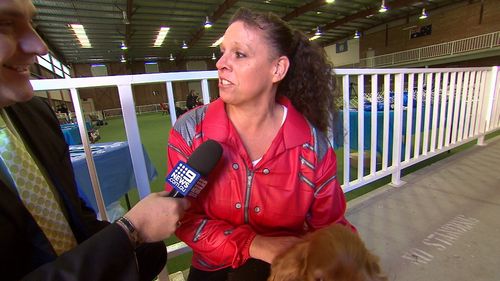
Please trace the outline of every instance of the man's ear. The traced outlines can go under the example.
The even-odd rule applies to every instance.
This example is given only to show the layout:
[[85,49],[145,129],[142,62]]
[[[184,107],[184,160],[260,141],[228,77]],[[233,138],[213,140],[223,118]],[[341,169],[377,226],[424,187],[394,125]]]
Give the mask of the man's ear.
[[275,67],[273,75],[273,82],[276,82],[274,83],[281,81],[285,77],[289,67],[290,63],[289,59],[285,56],[280,56],[275,62]]
[[302,281],[303,279],[307,264],[308,243],[302,242],[297,244],[291,248],[285,253],[275,258],[272,264],[271,269],[271,273],[267,281]]

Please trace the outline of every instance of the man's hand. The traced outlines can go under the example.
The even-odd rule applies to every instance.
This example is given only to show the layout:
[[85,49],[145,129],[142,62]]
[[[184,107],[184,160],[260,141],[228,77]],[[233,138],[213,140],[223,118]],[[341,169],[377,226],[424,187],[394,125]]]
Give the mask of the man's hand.
[[163,192],[153,193],[144,198],[140,201],[125,215],[135,227],[141,241],[144,242],[155,242],[163,240],[173,234],[179,224],[179,220],[183,217],[185,210],[189,208],[190,204],[188,200],[183,198],[175,198],[167,197],[168,192],[162,191]]

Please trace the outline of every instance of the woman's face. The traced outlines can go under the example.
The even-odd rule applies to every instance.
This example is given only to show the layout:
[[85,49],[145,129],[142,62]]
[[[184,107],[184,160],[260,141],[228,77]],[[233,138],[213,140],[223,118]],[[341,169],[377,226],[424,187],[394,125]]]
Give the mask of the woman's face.
[[240,105],[244,104],[248,105],[257,104],[274,100],[275,88],[273,91],[273,76],[276,72],[277,66],[277,59],[272,59],[271,50],[268,42],[264,39],[264,35],[263,31],[257,29],[246,25],[240,21],[236,21],[227,28],[221,47],[222,56],[218,61],[216,65],[218,69],[219,79],[219,90],[221,99],[227,104],[234,105]]

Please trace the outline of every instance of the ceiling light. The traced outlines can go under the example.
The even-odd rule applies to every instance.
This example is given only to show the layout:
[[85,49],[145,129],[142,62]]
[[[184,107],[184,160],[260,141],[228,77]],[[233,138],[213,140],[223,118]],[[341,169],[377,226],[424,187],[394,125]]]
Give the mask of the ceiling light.
[[315,35],[310,38],[308,39],[311,41],[312,41],[317,39],[321,36]]
[[170,28],[168,27],[161,27],[156,39],[154,43],[154,47],[161,47],[166,36],[169,31]]
[[321,33],[322,34],[320,29],[319,26],[316,28],[316,33],[315,31],[314,35],[319,37],[320,35],[321,37]]
[[214,52],[212,55],[212,59],[211,57],[212,60],[216,60],[216,57]]
[[172,53],[170,53],[169,61],[170,59],[170,61],[174,61],[176,59],[174,58]]
[[128,48],[123,40],[120,47],[121,50],[127,50]]
[[222,43],[224,37],[222,36],[214,42],[211,46],[212,47],[216,47]]
[[425,8],[423,8],[420,16],[419,19],[426,19],[428,15],[427,14]]
[[212,23],[210,21],[208,16],[206,16],[206,20],[204,24],[205,29],[206,28],[208,28],[212,27]]
[[385,0],[382,0],[381,7],[380,5],[379,12],[382,13],[383,13],[387,11],[387,9],[385,5]]
[[71,24],[68,26],[70,26],[77,37],[83,49],[84,48],[90,48],[92,47],[87,36],[84,28],[83,25],[79,24]]
[[183,48],[181,49],[188,49],[188,46],[184,40],[181,47]]
[[121,55],[121,59],[120,62],[125,63],[126,61],[126,59],[124,55]]
[[356,30],[356,31],[353,38],[356,39],[360,38],[360,32]]
[[336,1],[334,0],[327,0],[324,2],[328,3],[332,3]]

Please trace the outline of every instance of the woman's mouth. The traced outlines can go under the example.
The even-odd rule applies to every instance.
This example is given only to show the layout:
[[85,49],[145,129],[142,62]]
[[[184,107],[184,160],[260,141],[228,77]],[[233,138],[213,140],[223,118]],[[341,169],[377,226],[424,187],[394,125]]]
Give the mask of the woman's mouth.
[[229,81],[225,79],[222,79],[221,77],[220,81],[221,85],[230,85],[233,84]]

